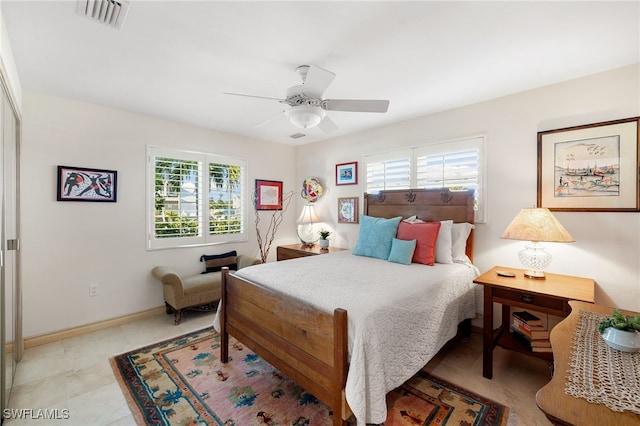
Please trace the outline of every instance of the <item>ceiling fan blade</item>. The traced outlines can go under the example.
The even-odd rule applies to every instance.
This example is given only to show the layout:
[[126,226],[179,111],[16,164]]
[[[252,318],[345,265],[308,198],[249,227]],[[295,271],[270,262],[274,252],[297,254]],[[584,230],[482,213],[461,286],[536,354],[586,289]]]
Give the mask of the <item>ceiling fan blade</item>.
[[328,115],[325,115],[325,116],[318,125],[317,127],[321,129],[324,133],[330,133],[334,132],[338,130],[338,127],[333,120],[330,119]]
[[226,95],[239,96],[243,97],[258,98],[262,99],[275,100],[281,102],[282,100],[283,99],[269,97],[259,96],[243,94],[235,93],[231,93],[225,92],[222,94]]
[[369,112],[373,112],[382,113],[387,112],[389,105],[389,100],[359,100],[337,99],[328,99],[322,101],[322,108],[326,110],[333,111]]
[[303,85],[304,93],[309,96],[320,98],[324,92],[328,87],[335,77],[335,74],[329,71],[319,67],[311,65],[308,70]]

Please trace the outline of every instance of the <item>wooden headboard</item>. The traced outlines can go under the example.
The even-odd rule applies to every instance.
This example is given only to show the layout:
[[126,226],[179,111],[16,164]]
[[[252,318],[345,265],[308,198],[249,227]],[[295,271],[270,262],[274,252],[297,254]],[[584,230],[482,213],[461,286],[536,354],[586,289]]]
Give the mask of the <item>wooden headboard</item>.
[[[405,218],[416,215],[419,220],[427,221],[453,220],[455,223],[466,222],[474,224],[474,190],[460,191],[453,191],[445,189],[429,189],[387,190],[372,194],[364,193],[364,215],[376,217],[389,218],[400,216]],[[474,231],[472,230],[467,242],[466,255],[473,261],[473,243]]]

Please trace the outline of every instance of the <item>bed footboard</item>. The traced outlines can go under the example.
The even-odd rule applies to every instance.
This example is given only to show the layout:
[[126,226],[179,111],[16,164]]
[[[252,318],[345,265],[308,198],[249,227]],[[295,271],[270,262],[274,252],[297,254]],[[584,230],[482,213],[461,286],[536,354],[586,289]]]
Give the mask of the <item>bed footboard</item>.
[[307,304],[230,274],[228,268],[222,270],[222,293],[219,317],[221,330],[221,343],[220,356],[223,363],[228,362],[228,352],[229,334],[235,338],[327,405],[333,410],[333,425],[346,425],[346,420],[351,414],[344,396],[348,365],[347,312],[342,309],[337,309],[332,313],[321,312]]

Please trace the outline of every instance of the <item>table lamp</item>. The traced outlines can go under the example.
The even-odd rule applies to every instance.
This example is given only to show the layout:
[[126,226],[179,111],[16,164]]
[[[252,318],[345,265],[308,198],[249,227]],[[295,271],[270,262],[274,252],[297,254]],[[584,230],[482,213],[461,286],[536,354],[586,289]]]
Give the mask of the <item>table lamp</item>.
[[313,205],[309,204],[304,206],[302,211],[296,222],[298,225],[297,232],[301,242],[305,246],[309,247],[314,245],[314,244],[320,237],[318,231],[316,233],[315,224],[321,222],[315,212]]
[[525,276],[529,278],[540,279],[545,279],[544,269],[551,263],[551,256],[539,242],[574,242],[573,238],[563,226],[553,215],[547,208],[526,208],[521,210],[502,234],[501,238],[530,241],[518,254],[518,258],[525,268]]

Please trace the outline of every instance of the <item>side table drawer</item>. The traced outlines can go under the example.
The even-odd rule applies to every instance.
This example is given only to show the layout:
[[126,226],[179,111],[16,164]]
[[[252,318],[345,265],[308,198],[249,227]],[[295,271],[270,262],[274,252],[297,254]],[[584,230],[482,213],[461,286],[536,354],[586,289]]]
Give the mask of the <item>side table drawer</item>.
[[307,252],[300,250],[296,250],[284,247],[277,246],[277,261],[280,261],[302,257],[312,256],[315,254],[311,252]]
[[277,246],[277,261],[320,255],[337,252],[346,250],[338,247],[331,247],[324,249],[320,248],[317,244],[310,247],[299,244],[293,244],[291,245]]
[[569,308],[566,300],[556,298],[543,295],[515,290],[500,288],[494,288],[494,302],[522,307],[558,316],[566,316]]

